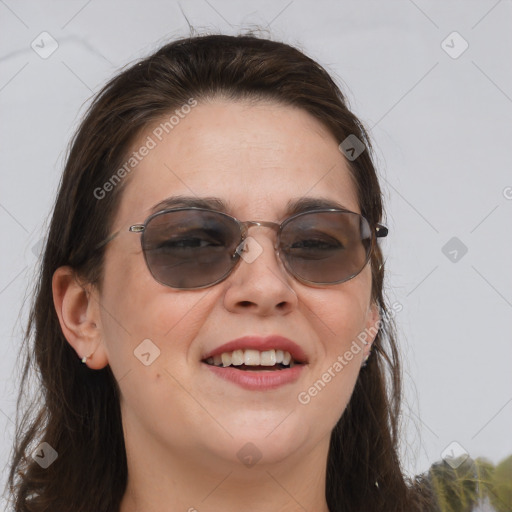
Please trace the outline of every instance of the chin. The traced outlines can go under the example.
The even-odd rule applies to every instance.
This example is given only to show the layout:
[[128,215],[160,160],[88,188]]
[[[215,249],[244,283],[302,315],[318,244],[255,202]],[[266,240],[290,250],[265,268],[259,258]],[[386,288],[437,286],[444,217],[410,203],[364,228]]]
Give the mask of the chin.
[[311,433],[311,429],[299,421],[296,414],[292,413],[287,417],[290,411],[283,411],[278,414],[265,415],[260,411],[259,416],[255,413],[240,418],[236,425],[231,423],[227,429],[233,437],[228,439],[224,436],[225,441],[222,445],[222,452],[220,456],[227,457],[233,462],[246,464],[246,458],[249,462],[245,465],[251,466],[251,460],[258,459],[257,464],[262,465],[279,463],[294,453],[306,444]]
[[304,444],[300,442],[293,442],[289,440],[284,444],[280,440],[264,438],[237,438],[230,440],[229,445],[221,448],[221,453],[218,452],[219,446],[214,447],[216,451],[215,456],[219,459],[224,459],[228,466],[234,465],[248,468],[254,470],[255,468],[268,470],[285,461],[296,453]]

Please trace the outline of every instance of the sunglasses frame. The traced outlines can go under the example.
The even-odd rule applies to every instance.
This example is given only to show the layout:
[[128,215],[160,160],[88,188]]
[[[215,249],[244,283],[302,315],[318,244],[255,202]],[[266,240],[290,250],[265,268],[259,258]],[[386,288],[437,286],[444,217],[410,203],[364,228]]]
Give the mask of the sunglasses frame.
[[[253,226],[267,227],[276,231],[276,242],[274,250],[288,272],[297,280],[307,285],[314,286],[318,285],[322,286],[339,284],[347,281],[355,277],[363,270],[370,259],[378,239],[388,236],[388,228],[379,223],[372,227],[367,219],[362,215],[346,209],[327,208],[323,209],[313,209],[297,213],[287,218],[281,223],[266,221],[242,221],[224,212],[212,209],[192,206],[166,209],[153,213],[142,223],[131,225],[128,229],[129,233],[141,233],[141,245],[147,267],[154,279],[162,285],[181,290],[190,290],[208,288],[226,279],[236,268],[241,258],[239,249],[247,238],[249,228]],[[200,286],[183,288],[172,286],[162,281],[155,276],[148,261],[144,244],[144,237],[148,224],[155,218],[165,214],[185,210],[203,211],[221,215],[233,221],[238,225],[240,232],[240,240],[234,253],[231,257],[233,261],[231,266],[225,274],[213,282]],[[359,271],[340,281],[322,283],[309,281],[297,275],[290,266],[286,258],[282,257],[280,250],[280,237],[284,227],[290,222],[306,214],[333,212],[348,213],[360,217],[369,226],[371,242],[365,262]]]

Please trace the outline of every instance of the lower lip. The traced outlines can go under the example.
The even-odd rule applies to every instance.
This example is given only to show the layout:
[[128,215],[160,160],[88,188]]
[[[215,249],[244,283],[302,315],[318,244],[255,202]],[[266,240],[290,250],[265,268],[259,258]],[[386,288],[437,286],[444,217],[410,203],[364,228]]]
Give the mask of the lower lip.
[[220,367],[203,363],[216,375],[226,380],[233,382],[243,388],[250,390],[261,390],[259,391],[274,389],[279,387],[296,381],[302,373],[305,364],[295,365],[294,367],[286,369],[265,371],[238,370],[232,367]]

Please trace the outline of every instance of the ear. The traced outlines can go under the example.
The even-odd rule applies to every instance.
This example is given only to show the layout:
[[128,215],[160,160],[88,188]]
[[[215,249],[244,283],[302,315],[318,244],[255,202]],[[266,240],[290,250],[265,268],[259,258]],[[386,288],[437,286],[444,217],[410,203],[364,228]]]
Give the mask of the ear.
[[363,360],[369,355],[371,351],[372,345],[382,324],[378,306],[375,302],[372,301],[367,312],[366,327],[365,331],[367,335],[366,339],[366,343],[363,352]]
[[80,283],[74,270],[68,265],[57,269],[54,273],[52,281],[52,288],[54,304],[63,334],[80,359],[87,355],[86,363],[89,368],[96,369],[104,368],[108,363],[108,357],[102,342],[100,316],[100,305],[96,289],[91,285]]

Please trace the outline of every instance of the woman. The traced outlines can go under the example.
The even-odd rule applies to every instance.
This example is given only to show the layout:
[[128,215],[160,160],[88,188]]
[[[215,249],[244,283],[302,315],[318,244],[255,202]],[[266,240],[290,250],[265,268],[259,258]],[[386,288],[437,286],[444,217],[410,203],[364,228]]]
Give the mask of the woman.
[[401,471],[397,450],[400,397],[400,372],[390,312],[383,298],[384,265],[378,241],[383,236],[381,192],[371,157],[371,146],[363,126],[347,108],[343,95],[322,66],[288,45],[251,36],[205,36],[174,41],[111,80],[94,101],[73,140],[55,205],[27,334],[29,346],[25,374],[35,362],[42,377],[43,400],[21,426],[10,476],[16,511],[211,511],[222,510],[397,511],[432,510],[427,483],[406,481]]

